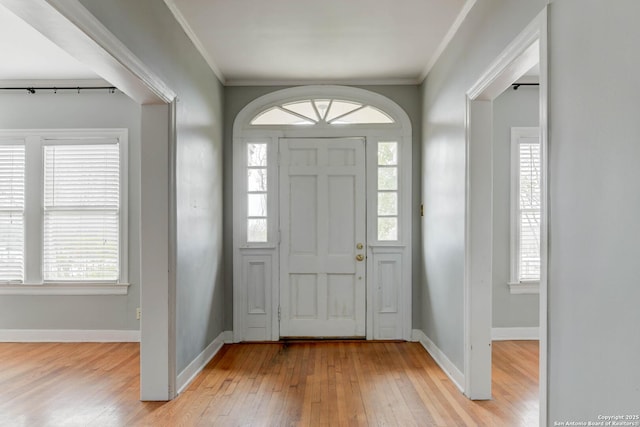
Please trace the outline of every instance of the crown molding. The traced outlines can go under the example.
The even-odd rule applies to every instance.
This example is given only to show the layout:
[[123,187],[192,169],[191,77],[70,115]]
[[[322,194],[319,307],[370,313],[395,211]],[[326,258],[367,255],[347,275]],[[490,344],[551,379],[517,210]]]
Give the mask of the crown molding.
[[461,26],[469,12],[475,4],[477,0],[467,0],[443,39],[430,59],[424,69],[419,78],[420,85],[424,80],[451,41]]
[[213,72],[223,85],[226,85],[227,80],[222,72],[204,46],[178,7],[174,0],[164,0],[165,4],[170,10],[188,37],[192,42],[198,51],[205,60]]
[[420,85],[419,79],[396,79],[392,78],[386,79],[381,79],[346,79],[342,80],[338,79],[334,80],[294,79],[283,79],[279,80],[269,79],[231,79],[226,81],[225,86],[298,86],[321,85],[336,85],[359,86],[410,85]]

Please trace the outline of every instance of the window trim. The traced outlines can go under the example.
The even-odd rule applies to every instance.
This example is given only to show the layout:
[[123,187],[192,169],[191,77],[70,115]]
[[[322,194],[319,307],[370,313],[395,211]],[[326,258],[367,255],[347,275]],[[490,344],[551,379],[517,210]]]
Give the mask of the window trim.
[[[129,286],[128,267],[129,258],[128,247],[129,242],[128,237],[128,128],[80,128],[76,129],[22,129],[0,130],[0,139],[24,139],[26,148],[25,193],[25,274],[23,283],[7,282],[0,282],[0,295],[127,295]],[[118,139],[120,162],[119,265],[119,278],[115,281],[79,281],[75,282],[51,281],[43,281],[43,223],[44,215],[43,208],[44,186],[43,167],[43,147],[57,140],[82,140],[82,143],[91,143],[92,139],[97,143],[102,139]]]
[[127,295],[130,284],[126,283],[86,282],[77,283],[57,282],[47,282],[42,284],[24,284],[20,285],[12,284],[0,284],[0,295],[72,295],[76,296],[89,295]]
[[519,207],[518,203],[519,199],[519,149],[520,139],[524,137],[531,138],[540,138],[540,127],[511,127],[510,161],[511,165],[510,180],[510,243],[509,251],[510,257],[510,269],[508,286],[511,294],[539,294],[540,281],[524,281],[520,280],[519,264]]

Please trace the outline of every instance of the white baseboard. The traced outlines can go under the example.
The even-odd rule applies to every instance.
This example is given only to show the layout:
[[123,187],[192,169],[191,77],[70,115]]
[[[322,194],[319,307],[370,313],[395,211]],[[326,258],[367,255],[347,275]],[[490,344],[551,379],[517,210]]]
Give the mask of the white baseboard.
[[222,348],[223,344],[233,342],[233,331],[223,331],[177,376],[177,384],[178,394],[182,393],[218,352]]
[[425,349],[460,391],[463,393],[464,375],[436,345],[426,336],[422,330],[414,329],[412,332],[412,341],[420,342]]
[[140,342],[140,330],[70,330],[48,329],[41,330],[29,329],[0,329],[0,342]]
[[539,327],[503,327],[501,328],[492,328],[491,334],[493,341],[514,340],[539,340]]

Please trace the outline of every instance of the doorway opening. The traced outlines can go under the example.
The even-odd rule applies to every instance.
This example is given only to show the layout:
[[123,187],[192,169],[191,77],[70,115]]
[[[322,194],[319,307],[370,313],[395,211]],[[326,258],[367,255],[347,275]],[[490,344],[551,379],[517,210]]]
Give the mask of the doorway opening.
[[[494,231],[496,220],[494,196],[498,196],[494,183],[494,101],[507,90],[526,90],[522,87],[536,82],[538,90],[538,120],[533,129],[513,128],[511,134],[513,179],[510,195],[515,208],[511,210],[511,238],[510,279],[504,286],[513,294],[539,292],[539,303],[537,308],[539,315],[539,360],[540,420],[546,420],[547,291],[547,59],[547,15],[545,9],[498,57],[467,93],[467,187],[465,245],[465,342],[464,353],[465,375],[465,395],[474,400],[491,399],[491,379],[492,318]],[[537,82],[518,80],[535,70]],[[519,176],[523,171],[529,173],[528,177]],[[530,203],[522,203],[528,194]],[[523,186],[525,179],[529,186]]]
[[369,339],[410,339],[411,328],[411,126],[407,115],[399,106],[385,97],[365,90],[340,86],[305,86],[277,91],[252,101],[238,115],[234,124],[234,212],[234,342],[278,340],[282,337],[365,337]]
[[130,51],[93,15],[79,2],[13,2],[1,1],[2,5],[103,79],[126,95],[140,106],[140,161],[130,166],[139,170],[140,181],[139,198],[140,217],[139,221],[140,273],[140,305],[145,311],[140,320],[140,400],[170,400],[176,396],[175,294],[175,110],[176,94],[137,57]]

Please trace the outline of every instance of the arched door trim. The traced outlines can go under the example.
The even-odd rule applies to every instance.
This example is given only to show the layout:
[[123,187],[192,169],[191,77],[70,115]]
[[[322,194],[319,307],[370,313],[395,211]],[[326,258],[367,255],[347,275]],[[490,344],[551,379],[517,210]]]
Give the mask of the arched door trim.
[[[234,341],[279,340],[279,247],[280,243],[278,202],[279,142],[282,138],[363,138],[366,144],[367,216],[367,244],[366,339],[411,339],[411,160],[412,132],[409,117],[398,104],[379,94],[362,89],[343,86],[304,86],[275,91],[256,99],[245,106],[235,119],[233,130],[233,193]],[[313,124],[251,124],[255,117],[271,108],[300,101],[333,99],[349,101],[380,110],[393,120],[389,123],[333,124],[320,120]],[[397,175],[397,240],[380,234],[378,205],[379,193],[395,191],[378,188],[378,173],[381,168],[395,168]],[[259,215],[248,216],[248,196],[251,192],[260,195],[265,207]],[[390,147],[397,150],[397,160],[389,166],[379,164],[379,150]],[[248,168],[265,175],[265,188],[248,187]],[[248,150],[259,150],[267,159],[252,166],[248,165]],[[253,224],[266,225],[266,231],[249,229],[248,220],[254,220]]]

